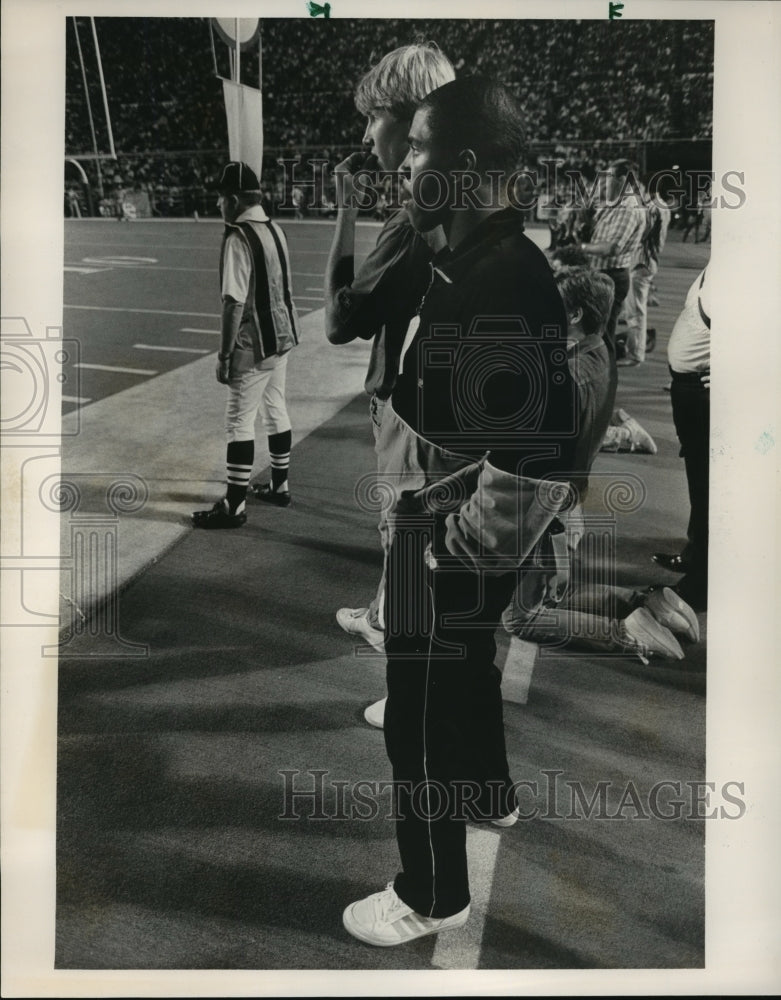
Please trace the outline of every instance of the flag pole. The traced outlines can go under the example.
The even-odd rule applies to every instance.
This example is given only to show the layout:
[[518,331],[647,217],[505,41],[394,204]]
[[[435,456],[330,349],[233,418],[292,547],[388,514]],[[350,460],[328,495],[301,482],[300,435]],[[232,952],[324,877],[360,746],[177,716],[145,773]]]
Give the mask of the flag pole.
[[110,150],[112,158],[116,159],[116,154],[110,117],[106,90],[95,22],[95,17],[90,18],[92,30],[103,99],[106,118]]
[[[240,52],[241,48],[240,35],[240,19],[234,18],[235,72],[234,82],[240,86]],[[243,152],[241,138],[241,95],[239,91],[236,107],[236,134],[238,146],[238,159],[241,160]]]
[[235,70],[235,82],[240,84],[240,51],[241,45],[239,32],[240,30],[240,22],[238,18],[234,18],[235,49],[236,53]]
[[98,190],[101,200],[104,196],[103,182],[93,117],[88,87],[85,67],[78,28],[77,18],[74,15],[73,22],[75,35],[85,94],[86,103],[96,165],[98,181]]

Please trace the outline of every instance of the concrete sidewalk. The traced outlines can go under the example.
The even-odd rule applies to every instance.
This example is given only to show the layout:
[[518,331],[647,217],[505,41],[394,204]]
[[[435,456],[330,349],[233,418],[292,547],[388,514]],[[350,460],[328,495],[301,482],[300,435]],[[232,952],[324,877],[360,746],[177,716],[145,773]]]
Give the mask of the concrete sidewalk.
[[[61,536],[61,627],[81,627],[93,612],[191,530],[190,511],[210,505],[223,494],[225,467],[224,410],[228,391],[215,380],[215,353],[64,416],[63,423],[62,481],[73,484],[79,495],[78,507],[63,512]],[[293,427],[294,447],[362,391],[371,344],[361,341],[335,348],[325,340],[322,308],[301,318],[301,342],[290,355],[287,378],[287,401]],[[112,554],[113,572],[92,573],[75,588],[71,527],[92,514],[105,517],[117,550]],[[268,455],[263,434],[258,434],[254,476],[268,466]],[[291,474],[295,478],[295,454]]]

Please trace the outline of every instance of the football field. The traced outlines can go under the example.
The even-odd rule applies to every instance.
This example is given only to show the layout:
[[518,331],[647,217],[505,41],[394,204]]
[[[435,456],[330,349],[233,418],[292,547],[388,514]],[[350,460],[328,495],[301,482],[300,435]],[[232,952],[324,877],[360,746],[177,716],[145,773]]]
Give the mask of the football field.
[[[218,221],[165,221],[122,223],[111,221],[81,220],[65,223],[65,336],[79,340],[80,358],[70,358],[64,369],[68,379],[63,394],[63,413],[98,400],[218,350],[220,311],[218,260],[223,225]],[[285,222],[293,273],[293,296],[301,317],[322,307],[324,269],[334,225],[328,223]],[[361,258],[375,242],[379,224],[360,224],[357,233],[356,253]]]

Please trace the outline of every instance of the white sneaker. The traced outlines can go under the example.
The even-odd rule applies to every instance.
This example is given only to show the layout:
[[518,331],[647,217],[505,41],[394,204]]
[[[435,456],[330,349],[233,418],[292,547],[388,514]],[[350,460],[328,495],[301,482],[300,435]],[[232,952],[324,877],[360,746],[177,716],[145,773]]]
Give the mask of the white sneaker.
[[425,917],[414,911],[399,898],[390,881],[385,890],[369,896],[348,906],[343,913],[343,923],[346,930],[360,940],[373,945],[384,947],[401,944],[423,936],[462,926],[469,917],[470,905],[454,915],[443,918]]
[[684,635],[693,642],[699,641],[700,636],[699,625],[695,612],[683,599],[670,588],[666,587],[652,591],[644,601],[644,606],[660,624],[666,627],[675,633]]
[[511,814],[501,818],[492,820],[492,825],[502,828],[508,828],[514,826],[517,822],[519,818],[519,807],[516,807]]
[[360,608],[354,609],[342,608],[337,611],[336,618],[338,623],[347,633],[359,635],[374,648],[377,652],[384,653],[384,632],[370,625],[367,618],[368,608]]
[[383,729],[384,725],[385,705],[386,707],[387,697],[374,703],[367,707],[364,713],[365,720],[372,726],[379,729]]
[[616,414],[621,421],[622,427],[626,429],[629,436],[628,441],[631,452],[648,453],[653,455],[657,453],[657,447],[652,437],[640,424],[636,419],[632,417],[624,409],[617,409]]
[[654,655],[675,659],[684,659],[684,654],[682,648],[673,634],[669,629],[659,623],[649,611],[642,607],[637,609],[621,622],[621,630],[624,638],[629,646],[646,662],[646,657]]

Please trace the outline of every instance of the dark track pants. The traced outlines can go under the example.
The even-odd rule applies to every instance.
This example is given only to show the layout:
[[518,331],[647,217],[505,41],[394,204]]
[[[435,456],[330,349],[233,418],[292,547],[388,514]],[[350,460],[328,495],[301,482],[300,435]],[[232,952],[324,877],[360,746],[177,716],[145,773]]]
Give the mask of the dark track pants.
[[503,723],[500,672],[494,664],[496,650],[494,632],[512,595],[516,575],[483,576],[461,567],[451,570],[443,542],[433,544],[440,568],[430,569],[423,555],[433,533],[433,520],[423,517],[404,523],[398,517],[389,552],[385,610],[388,696],[384,726],[386,746],[393,768],[398,843],[403,869],[394,882],[397,895],[418,913],[440,918],[462,910],[470,901],[466,853],[466,818],[488,821],[511,813],[516,804],[507,762]]
[[691,509],[687,530],[687,543],[681,554],[690,567],[679,586],[685,599],[691,598],[700,605],[706,598],[708,562],[709,453],[710,447],[710,390],[702,385],[699,374],[691,373],[682,374],[672,371],[671,396],[673,418],[684,461]]

